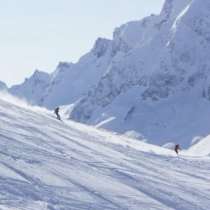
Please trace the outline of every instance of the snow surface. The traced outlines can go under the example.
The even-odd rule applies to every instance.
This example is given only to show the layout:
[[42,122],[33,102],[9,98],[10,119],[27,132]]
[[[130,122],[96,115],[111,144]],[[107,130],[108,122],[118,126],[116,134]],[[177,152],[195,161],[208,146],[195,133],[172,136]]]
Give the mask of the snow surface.
[[141,210],[208,210],[210,203],[210,157],[192,157],[184,155],[177,157],[173,151],[141,142],[127,137],[118,135],[69,121],[59,122],[52,113],[46,110],[30,106],[9,96],[1,95],[0,106],[0,209],[5,210],[88,210]]

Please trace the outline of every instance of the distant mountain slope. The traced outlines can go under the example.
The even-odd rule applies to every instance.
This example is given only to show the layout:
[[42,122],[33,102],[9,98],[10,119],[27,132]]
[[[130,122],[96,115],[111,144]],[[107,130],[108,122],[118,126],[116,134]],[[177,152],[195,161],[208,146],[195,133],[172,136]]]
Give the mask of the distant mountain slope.
[[85,209],[102,210],[106,209],[115,210],[123,209],[136,210],[142,209],[161,210],[205,210],[209,208],[210,202],[209,181],[210,183],[209,159],[194,159],[186,156],[176,157],[174,152],[155,146],[147,144],[121,136],[116,136],[110,133],[97,130],[87,126],[72,122],[61,122],[48,112],[41,109],[16,104],[0,99],[0,209],[31,210],[46,210],[50,209],[57,210],[78,210]]
[[28,79],[27,78],[23,84],[13,86],[10,91],[13,95],[24,98],[35,104],[41,105],[46,107],[52,109],[59,105],[66,105],[74,102],[86,94],[89,89],[94,88],[99,80],[107,69],[112,57],[113,51],[110,40],[100,38],[96,41],[92,50],[81,58],[78,63],[74,64],[65,62],[60,62],[53,74],[49,75],[43,72],[37,71]]
[[47,88],[50,82],[50,75],[47,73],[37,70],[36,70],[33,75],[29,78],[25,79],[24,83],[20,84],[21,85],[16,85],[10,88],[9,91],[12,94],[19,97],[19,98],[23,98],[30,102],[32,104],[36,104],[40,105],[43,99],[43,94]]
[[110,40],[104,39],[99,38],[96,42],[92,50],[81,58],[79,62],[75,64],[61,63],[59,64],[48,88],[43,98],[43,105],[49,108],[53,108],[58,105],[62,104],[63,105],[73,103],[80,98],[86,94],[88,90],[95,87],[97,83],[108,67],[110,61],[111,53],[111,49]]

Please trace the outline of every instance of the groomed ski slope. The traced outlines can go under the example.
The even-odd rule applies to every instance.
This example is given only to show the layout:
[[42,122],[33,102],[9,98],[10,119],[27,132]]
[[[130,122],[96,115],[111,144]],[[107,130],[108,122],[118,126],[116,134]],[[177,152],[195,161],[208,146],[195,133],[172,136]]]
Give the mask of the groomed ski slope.
[[185,155],[178,157],[171,151],[103,131],[99,131],[94,128],[72,122],[60,122],[54,118],[53,114],[41,109],[28,107],[24,105],[15,105],[9,101],[0,100],[0,210],[7,210],[127,210],[208,210],[210,206],[210,159],[206,157],[190,157]]

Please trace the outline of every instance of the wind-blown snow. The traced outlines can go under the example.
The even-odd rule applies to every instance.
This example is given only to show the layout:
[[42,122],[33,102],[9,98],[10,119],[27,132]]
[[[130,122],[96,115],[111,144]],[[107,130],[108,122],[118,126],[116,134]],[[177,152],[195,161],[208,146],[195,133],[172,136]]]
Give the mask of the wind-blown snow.
[[60,122],[48,111],[22,105],[14,105],[11,99],[0,100],[0,209],[31,210],[84,210],[88,209],[95,210],[113,209],[120,210],[137,210],[141,209],[160,210],[208,210],[210,203],[210,172],[209,168],[210,158],[196,158],[185,156],[176,157],[172,151],[121,136],[69,121]]

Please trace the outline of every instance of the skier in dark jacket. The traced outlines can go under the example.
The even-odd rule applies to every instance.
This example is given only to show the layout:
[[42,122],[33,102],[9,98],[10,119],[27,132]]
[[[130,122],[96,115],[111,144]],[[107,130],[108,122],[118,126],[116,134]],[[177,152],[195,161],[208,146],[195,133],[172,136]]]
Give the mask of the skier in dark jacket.
[[177,155],[178,155],[179,151],[180,149],[181,151],[180,145],[178,144],[176,144],[174,149]]
[[59,112],[60,108],[58,106],[54,111],[54,112],[56,115],[58,120],[61,120],[61,118],[59,114]]

